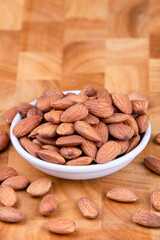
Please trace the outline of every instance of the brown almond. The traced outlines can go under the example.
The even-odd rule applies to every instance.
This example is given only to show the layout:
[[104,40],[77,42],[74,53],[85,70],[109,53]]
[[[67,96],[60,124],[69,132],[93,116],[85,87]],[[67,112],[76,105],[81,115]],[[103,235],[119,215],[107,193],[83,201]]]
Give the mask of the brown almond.
[[159,189],[157,190],[156,190],[152,193],[151,198],[151,203],[152,205],[155,210],[160,211],[160,189]]
[[112,99],[115,106],[122,112],[126,114],[131,114],[132,112],[132,104],[127,95],[119,93],[113,93],[112,95]]
[[136,121],[132,115],[128,115],[128,119],[123,122],[125,124],[132,128],[134,131],[134,136],[137,136],[139,131],[138,126]]
[[152,228],[159,227],[160,227],[160,217],[157,215],[153,213],[141,211],[137,212],[136,212],[133,217],[134,218],[132,218],[134,222],[139,224],[143,226],[150,227],[154,227]]
[[69,96],[78,95],[72,92],[69,92],[65,94],[65,97]]
[[139,129],[139,132],[140,134],[145,132],[147,129],[149,125],[149,118],[147,114],[141,114],[143,115],[139,115],[136,119],[137,124]]
[[112,200],[122,202],[135,202],[138,198],[132,191],[126,188],[119,187],[119,188],[117,187],[115,188],[113,188],[108,191],[106,195],[106,197]]
[[91,126],[86,122],[84,121],[77,121],[74,123],[74,127],[77,133],[78,133],[82,136],[88,139],[88,140],[95,141],[101,141],[102,139],[99,133]]
[[0,130],[0,151],[4,151],[2,150],[6,149],[7,145],[8,147],[9,139],[10,139],[8,133],[6,131]]
[[56,140],[56,145],[59,146],[72,146],[72,147],[82,144],[84,140],[85,139],[80,136],[75,134],[73,135],[68,136],[60,137]]
[[160,133],[158,133],[155,137],[155,142],[159,144],[160,144]]
[[0,186],[0,202],[5,206],[11,207],[15,205],[18,199],[17,200],[17,196],[14,190],[9,186]]
[[2,182],[1,186],[8,186],[14,189],[15,190],[20,190],[26,188],[30,183],[30,181],[24,176],[15,176],[11,177]]
[[37,139],[33,139],[32,142],[40,146],[41,148],[43,145],[43,143],[39,140]]
[[48,194],[50,195],[46,195],[45,198],[44,196],[39,205],[39,211],[42,215],[46,216],[50,216],[55,210],[57,207],[57,201],[53,194]]
[[89,97],[94,95],[95,91],[95,89],[90,85],[86,85],[88,86],[83,87],[80,93],[81,94],[83,94],[89,96]]
[[13,107],[9,109],[5,112],[5,121],[7,124],[11,124],[15,116],[18,112],[18,107],[16,106],[14,107]]
[[17,175],[17,171],[11,167],[0,167],[0,182],[1,182],[10,177],[15,176]]
[[83,156],[81,157],[80,157],[67,161],[65,165],[72,166],[83,166],[91,164],[91,163],[93,160],[93,158],[87,156]]
[[130,127],[122,123],[115,123],[117,124],[112,124],[108,125],[108,127],[110,135],[119,140],[127,140],[131,138],[134,134],[134,130]]
[[75,132],[73,123],[61,123],[57,128],[56,130],[57,134],[62,135],[62,136],[65,135],[70,135],[74,133]]
[[108,134],[108,129],[107,125],[103,123],[100,121],[98,124],[93,126],[94,129],[98,132],[102,139],[100,142],[96,142],[96,146],[99,147],[100,147],[105,143],[108,141],[108,136],[109,132]]
[[134,149],[138,144],[140,140],[140,136],[138,135],[134,137],[132,137],[129,141],[129,147],[126,153],[128,153]]
[[89,113],[84,119],[81,119],[91,125],[98,124],[99,122],[99,118],[98,118],[95,116]]
[[25,148],[25,144],[32,141],[31,140],[31,139],[25,136],[20,138],[19,139],[20,143],[23,148]]
[[[38,126],[31,131],[28,136],[30,138],[34,138],[38,135],[38,131],[40,127],[41,129],[41,125]],[[42,125],[43,125],[43,124],[42,123]]]
[[79,157],[82,153],[82,152],[79,148],[73,147],[63,147],[60,149],[60,153],[64,158],[69,159],[71,159]]
[[37,108],[43,112],[47,112],[51,110],[52,109],[51,105],[51,101],[54,101],[58,99],[55,97],[44,97],[40,96],[40,97],[36,99]]
[[56,125],[49,123],[45,123],[41,125],[40,126],[38,129],[38,134],[43,137],[48,138],[54,138],[57,134],[56,132],[58,125]]
[[134,100],[133,102],[132,100],[133,114],[138,115],[144,114],[146,110],[146,105],[145,101],[139,100]]
[[57,152],[52,150],[41,150],[38,152],[37,153],[41,159],[43,159],[45,161],[57,164],[63,164],[65,163],[65,159]]
[[66,96],[66,98],[74,102],[75,103],[83,103],[87,101],[89,99],[87,95],[81,94],[79,95],[70,95]]
[[42,117],[43,119],[43,112],[39,109],[35,107],[36,108],[33,108],[29,109],[27,113],[27,117],[36,116],[37,115]]
[[97,206],[93,200],[87,197],[81,197],[78,201],[78,206],[80,210],[84,217],[88,218],[93,219],[97,218],[99,214],[99,210]]
[[60,152],[59,148],[56,147],[51,145],[43,145],[41,148],[44,150],[52,150],[59,153]]
[[95,159],[97,152],[97,148],[94,142],[86,139],[83,140],[85,141],[81,144],[81,148],[84,154],[94,159]]
[[109,93],[107,89],[103,88],[100,88],[96,90],[96,96],[98,99],[101,98],[105,98],[108,103],[112,104],[112,100]]
[[56,139],[53,139],[45,138],[39,135],[37,135],[36,138],[44,144],[51,145],[55,146],[56,144]]
[[56,97],[58,99],[59,98],[63,98],[64,96],[64,95],[60,90],[56,89],[45,89],[42,94],[43,97]]
[[128,119],[129,117],[129,115],[122,113],[112,113],[114,114],[110,117],[102,119],[100,120],[104,123],[119,123],[124,121]]
[[129,140],[121,141],[123,140],[116,140],[116,141],[121,147],[121,153],[120,151],[119,155],[123,154],[128,150],[129,146]]
[[0,220],[4,222],[15,223],[17,223],[23,221],[25,218],[24,214],[19,210],[12,207],[3,206],[1,207],[0,208]]
[[113,141],[108,141],[107,143],[103,144],[100,148],[97,153],[96,160],[97,163],[102,163],[100,164],[106,163],[114,159],[119,155],[121,151],[121,147],[117,142]]
[[60,120],[63,113],[63,111],[59,110],[51,110],[51,111],[44,114],[44,118],[49,122],[54,124],[58,124],[62,121]]
[[59,110],[65,110],[73,105],[74,102],[72,100],[68,99],[65,97],[64,98],[56,100],[56,101],[51,102],[52,109],[53,108]]
[[144,158],[144,162],[145,166],[154,172],[160,175],[160,159],[152,157],[146,157],[148,158]]
[[14,126],[13,130],[13,134],[17,137],[21,137],[26,135],[30,132],[36,127],[39,125],[42,119],[42,117],[38,116],[32,116],[34,117],[29,117],[24,119],[20,121]]
[[146,98],[142,93],[135,91],[130,91],[128,94],[128,96],[131,102],[132,101],[137,100],[141,100],[145,102],[146,107],[146,111],[147,110],[149,103]]
[[27,115],[28,110],[34,108],[35,108],[35,106],[28,103],[22,102],[20,102],[18,106],[18,111],[22,118],[25,118]]
[[53,219],[49,221],[45,224],[45,228],[49,231],[57,234],[69,234],[75,231],[76,230],[76,226],[74,221],[66,219]]
[[28,186],[27,191],[31,196],[35,197],[39,197],[43,195],[49,191],[52,185],[52,183],[50,179],[46,178],[40,178],[38,179],[33,182]]
[[29,141],[25,143],[24,147],[28,153],[34,156],[35,157],[39,156],[37,154],[37,151],[38,153],[41,149],[41,148],[38,144],[31,142],[29,142]]

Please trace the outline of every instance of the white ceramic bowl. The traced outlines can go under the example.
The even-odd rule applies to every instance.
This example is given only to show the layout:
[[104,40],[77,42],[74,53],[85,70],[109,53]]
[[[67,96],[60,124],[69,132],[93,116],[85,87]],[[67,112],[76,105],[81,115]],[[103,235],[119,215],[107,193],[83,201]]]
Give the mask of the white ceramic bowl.
[[[47,162],[39,159],[31,155],[26,151],[23,149],[18,139],[13,135],[12,131],[14,127],[21,119],[20,115],[18,114],[17,114],[14,119],[11,125],[10,131],[10,135],[12,143],[15,148],[19,154],[35,167],[43,172],[56,177],[67,179],[77,180],[90,179],[101,177],[111,174],[121,169],[130,163],[146,146],[150,138],[151,134],[151,127],[150,122],[148,128],[141,141],[137,147],[133,150],[127,154],[114,160],[104,164],[98,164],[86,166],[72,166],[60,165]],[[75,91],[69,91],[77,94],[80,92],[77,90]],[[35,105],[35,101],[30,104]]]

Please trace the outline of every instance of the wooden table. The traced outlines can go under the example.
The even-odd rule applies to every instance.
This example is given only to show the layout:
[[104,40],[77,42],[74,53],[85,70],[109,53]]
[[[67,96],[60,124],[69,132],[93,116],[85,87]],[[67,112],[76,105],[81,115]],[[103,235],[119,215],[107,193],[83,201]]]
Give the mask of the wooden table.
[[[16,169],[18,173],[26,176],[32,181],[37,178],[47,176],[55,183],[50,192],[54,193],[58,201],[58,207],[54,214],[48,218],[39,215],[38,210],[39,199],[32,198],[24,191],[17,192],[19,201],[16,207],[23,211],[26,216],[26,221],[19,224],[9,224],[0,222],[0,240],[29,240],[70,239],[89,240],[93,239],[126,240],[139,240],[160,239],[160,230],[141,227],[132,222],[132,215],[138,210],[154,211],[150,203],[150,196],[153,190],[160,187],[160,177],[144,167],[143,157],[152,155],[160,157],[160,147],[152,142],[156,133],[160,132],[160,8],[160,0],[30,0],[0,0],[0,129],[9,131],[9,126],[5,126],[4,113],[6,109],[17,104],[21,101],[30,102],[40,95],[43,89],[50,88],[58,88],[62,90],[79,89],[89,83],[96,88],[105,86],[110,92],[117,91],[126,93],[130,90],[137,90],[145,94],[150,102],[149,114],[152,126],[152,135],[150,143],[142,153],[129,165],[117,173],[98,179],[86,181],[72,181],[55,178],[42,173],[33,167],[17,153],[11,144],[8,150],[0,154],[0,166],[10,166]],[[47,220],[54,218],[68,218],[74,220],[77,225],[77,231],[70,236],[59,236],[48,232],[43,229],[43,225]],[[125,204],[114,202],[105,198],[105,194],[108,188],[122,186],[131,189],[140,197],[137,203]],[[88,196],[96,201],[101,211],[100,217],[95,220],[85,220],[77,209],[77,200],[82,196]]]

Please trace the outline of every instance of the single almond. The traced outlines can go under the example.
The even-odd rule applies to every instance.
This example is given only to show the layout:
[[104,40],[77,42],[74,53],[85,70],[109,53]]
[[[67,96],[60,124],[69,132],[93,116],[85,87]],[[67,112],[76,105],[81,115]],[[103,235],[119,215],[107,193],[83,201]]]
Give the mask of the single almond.
[[20,137],[19,139],[20,143],[21,144],[23,148],[25,148],[25,144],[32,141],[31,140],[31,139],[25,136],[24,137]]
[[117,142],[113,141],[108,141],[107,143],[103,144],[100,148],[97,153],[96,160],[97,163],[102,163],[100,164],[106,163],[114,159],[119,155],[121,151],[121,147]]
[[27,113],[27,117],[36,116],[37,115],[42,117],[43,119],[43,112],[39,109],[35,107],[36,108],[33,108],[29,109]]
[[0,202],[5,206],[11,207],[15,205],[16,204],[18,199],[17,200],[17,196],[14,190],[9,186],[0,186]]
[[65,135],[71,135],[75,132],[73,123],[61,123],[57,128],[56,130],[57,134],[62,135],[62,136]]
[[91,126],[86,122],[84,121],[77,121],[74,123],[74,127],[77,133],[78,133],[82,136],[88,139],[88,140],[95,141],[101,141],[102,139],[99,133]]
[[68,99],[65,97],[64,98],[56,100],[56,101],[51,102],[52,109],[53,108],[57,110],[65,110],[73,105],[74,102],[72,100]]
[[28,153],[34,156],[35,157],[39,156],[37,154],[37,151],[38,153],[41,149],[41,148],[38,144],[31,142],[29,142],[29,141],[25,143],[24,147]]
[[6,131],[0,130],[0,151],[4,151],[2,150],[6,149],[7,145],[8,147],[9,139],[10,139],[8,133]]
[[7,124],[11,124],[15,116],[18,112],[18,107],[16,106],[14,107],[13,107],[9,109],[5,112],[5,121]]
[[82,153],[82,152],[79,148],[73,147],[63,147],[60,149],[60,153],[64,158],[69,159],[71,159],[79,157]]
[[112,104],[112,100],[109,93],[107,89],[103,88],[100,88],[96,90],[96,96],[98,99],[101,98],[105,98],[108,103]]
[[144,158],[144,162],[145,166],[154,172],[160,175],[160,159],[152,157],[146,157],[148,158]]
[[160,133],[158,133],[155,137],[155,142],[159,144],[160,144]]
[[76,229],[76,225],[74,221],[66,219],[53,219],[49,221],[45,224],[45,228],[49,231],[57,234],[69,234],[75,231]]
[[1,207],[0,208],[0,220],[4,222],[15,223],[17,223],[23,221],[25,218],[24,214],[19,210],[12,207],[3,206]]
[[47,112],[51,110],[52,109],[51,104],[51,97],[44,97],[40,96],[40,97],[36,99],[37,108],[41,111],[43,112]]
[[105,123],[119,123],[124,121],[128,119],[129,117],[129,115],[122,113],[112,113],[114,114],[110,117],[101,119],[102,122]]
[[152,193],[151,198],[151,203],[152,205],[155,210],[160,211],[160,189],[159,189],[157,190],[156,190]]
[[116,140],[116,141],[121,147],[121,153],[120,151],[119,155],[123,154],[128,150],[129,146],[129,140],[121,141],[123,140]]
[[25,188],[28,187],[29,183],[30,185],[30,181],[24,176],[15,176],[11,177],[2,182],[1,186],[8,186],[14,189],[15,190],[20,190]]
[[149,125],[149,118],[147,114],[141,114],[143,115],[139,115],[136,119],[137,124],[139,129],[139,132],[140,134],[145,132],[147,129]]
[[17,175],[17,171],[11,167],[1,167],[0,170],[0,182],[4,181],[5,180],[10,177],[15,176]]
[[[30,138],[34,138],[38,135],[38,131],[40,127],[41,129],[41,125],[38,126],[31,131],[28,136]],[[42,125],[43,125],[43,124],[42,123]]]
[[113,93],[112,95],[112,99],[115,106],[122,112],[126,114],[131,114],[132,112],[132,104],[127,95],[119,93]]
[[85,141],[81,144],[81,148],[84,154],[94,159],[95,159],[97,152],[97,148],[94,142],[86,139],[83,140]]
[[93,200],[87,197],[81,197],[78,201],[78,206],[80,210],[84,217],[88,218],[93,219],[97,218],[99,214],[99,210],[97,206]]
[[142,93],[135,91],[130,91],[128,94],[128,96],[131,102],[132,101],[137,100],[141,100],[145,102],[145,104],[146,108],[145,106],[146,110],[147,110],[149,103],[146,98]]
[[52,150],[59,153],[60,152],[59,148],[56,147],[51,145],[43,145],[41,148],[44,150]]
[[34,108],[35,108],[35,106],[28,103],[22,102],[20,102],[18,106],[18,111],[22,118],[25,118],[27,115],[28,110]]
[[95,91],[95,89],[90,85],[86,85],[88,86],[83,87],[80,93],[81,94],[83,94],[89,96],[89,97],[94,95]]
[[41,148],[43,145],[43,143],[39,140],[37,139],[33,139],[32,142],[40,146]]
[[52,138],[54,139],[45,138],[39,135],[37,135],[36,138],[44,144],[56,146],[56,139]]
[[62,121],[60,120],[63,113],[63,111],[59,110],[51,110],[51,111],[44,114],[44,118],[49,122],[54,124],[58,124]]
[[124,202],[135,202],[138,198],[132,191],[126,188],[119,187],[119,188],[117,187],[115,188],[110,189],[110,190],[107,192],[106,197],[115,201]]
[[39,197],[43,195],[49,191],[52,185],[52,183],[50,179],[46,178],[40,178],[38,179],[33,182],[28,186],[27,191],[31,196],[35,197]]
[[72,147],[82,144],[84,140],[85,139],[80,136],[75,134],[73,135],[68,136],[60,137],[56,140],[56,145],[59,146],[72,146]]
[[66,96],[66,99],[68,99],[74,102],[75,103],[83,103],[87,101],[89,99],[87,95],[83,94],[79,94],[81,95],[70,95]]
[[81,157],[80,157],[67,161],[65,165],[72,166],[83,166],[91,164],[91,163],[93,160],[93,158],[87,156],[83,156]]
[[140,140],[140,136],[138,135],[134,137],[133,136],[130,140],[129,138],[129,147],[127,151],[125,152],[128,153],[134,149],[138,144]]
[[150,227],[154,227],[152,228],[159,227],[160,227],[160,217],[157,215],[153,213],[141,211],[137,212],[136,212],[133,217],[134,218],[132,218],[134,222],[139,224],[143,226]]
[[89,113],[84,119],[81,119],[91,125],[98,124],[99,122],[99,118],[98,118],[95,116]]
[[36,127],[39,125],[42,120],[42,117],[38,116],[34,116],[32,117],[24,118],[24,119],[20,121],[14,126],[13,130],[13,134],[17,137],[21,137],[26,135],[30,132]]
[[96,142],[96,146],[99,147],[100,147],[105,143],[108,141],[108,137],[109,133],[108,132],[108,128],[106,124],[100,121],[98,124],[93,126],[93,127],[99,134],[101,136],[102,140],[98,142]]
[[146,105],[145,101],[141,100],[134,100],[133,102],[132,100],[133,114],[137,115],[144,114],[146,110]]
[[54,138],[57,134],[56,132],[58,125],[56,125],[49,123],[45,123],[41,125],[40,126],[38,129],[38,134],[43,137],[48,138]]
[[127,140],[131,138],[134,134],[134,130],[130,127],[122,123],[114,123],[116,124],[112,124],[108,125],[108,127],[110,135],[119,140]]
[[60,99],[64,97],[63,91],[62,93],[60,90],[56,89],[45,89],[42,94],[43,97],[56,97],[58,99],[59,98]]
[[55,210],[57,207],[57,201],[53,194],[48,194],[50,195],[46,195],[41,201],[39,205],[39,211],[42,215],[46,216],[50,216]]
[[52,150],[39,150],[41,151],[37,152],[38,156],[45,161],[57,164],[63,164],[65,163],[65,159],[57,152]]
[[128,119],[126,119],[123,123],[127,125],[133,129],[134,131],[134,136],[137,136],[139,131],[138,126],[136,121],[132,115],[128,115]]

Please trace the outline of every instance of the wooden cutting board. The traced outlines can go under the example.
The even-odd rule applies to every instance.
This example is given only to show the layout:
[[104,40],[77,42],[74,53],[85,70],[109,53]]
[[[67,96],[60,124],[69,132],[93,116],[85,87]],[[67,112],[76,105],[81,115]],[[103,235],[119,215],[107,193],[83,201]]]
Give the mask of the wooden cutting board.
[[[79,89],[89,83],[96,88],[105,86],[110,92],[117,91],[125,93],[131,90],[137,90],[146,95],[150,102],[149,114],[152,126],[152,132],[151,141],[142,153],[128,166],[116,173],[99,179],[84,181],[74,181],[55,178],[38,171],[19,155],[11,145],[8,150],[0,154],[0,166],[10,166],[16,169],[18,173],[26,176],[32,181],[40,177],[48,177],[53,181],[54,185],[50,192],[55,194],[58,201],[58,207],[54,214],[48,218],[40,216],[38,212],[38,206],[40,199],[32,198],[24,191],[17,192],[19,200],[16,207],[23,211],[27,220],[19,224],[9,224],[0,222],[0,240],[35,240],[64,239],[89,240],[93,239],[126,240],[156,240],[160,239],[160,230],[141,227],[132,222],[132,215],[139,210],[153,211],[150,202],[150,196],[153,190],[160,187],[160,177],[144,167],[143,158],[152,155],[160,157],[160,147],[153,142],[155,134],[160,132],[160,23],[160,4],[159,0],[48,0],[0,0],[0,129],[9,131],[9,127],[4,124],[4,113],[6,109],[17,104],[21,101],[30,102],[40,95],[43,89],[50,88],[58,88],[62,90]],[[47,220],[53,218],[68,218],[74,220],[77,226],[77,231],[70,236],[59,236],[45,231],[43,225]],[[139,197],[138,203],[124,204],[105,199],[105,194],[108,189],[117,186],[127,187],[135,192]],[[100,217],[95,220],[85,220],[77,209],[77,200],[82,196],[88,196],[95,200],[100,209]]]

